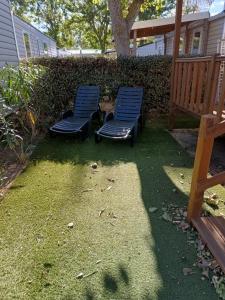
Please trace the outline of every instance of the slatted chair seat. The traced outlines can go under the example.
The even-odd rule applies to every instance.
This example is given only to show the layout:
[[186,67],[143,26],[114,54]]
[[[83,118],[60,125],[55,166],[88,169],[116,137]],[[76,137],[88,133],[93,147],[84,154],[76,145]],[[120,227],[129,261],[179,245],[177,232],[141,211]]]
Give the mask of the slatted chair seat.
[[54,125],[51,129],[56,132],[65,132],[65,131],[69,133],[69,132],[72,133],[80,131],[84,125],[84,124],[89,122],[89,119],[87,118],[83,118],[69,117],[67,118],[62,120]]
[[103,125],[101,129],[101,136],[110,137],[117,139],[127,139],[131,132],[133,127],[135,126],[135,122],[129,122],[114,120],[112,120]]
[[[109,119],[109,116],[107,116],[104,124],[97,132],[96,130],[95,139],[98,144],[102,137],[106,138],[115,139],[131,139],[131,144],[132,146],[135,138],[136,138],[138,130],[141,109],[143,98],[143,88],[139,87],[133,88],[135,87],[121,87],[118,92],[116,100],[115,111],[113,118]],[[112,113],[110,115],[112,118]]]
[[88,130],[93,116],[95,113],[99,112],[99,106],[100,90],[99,86],[80,86],[77,91],[77,94],[74,102],[74,111],[69,114],[71,115],[64,118],[55,124],[50,128],[50,132],[61,134],[68,134],[83,133],[88,134]]

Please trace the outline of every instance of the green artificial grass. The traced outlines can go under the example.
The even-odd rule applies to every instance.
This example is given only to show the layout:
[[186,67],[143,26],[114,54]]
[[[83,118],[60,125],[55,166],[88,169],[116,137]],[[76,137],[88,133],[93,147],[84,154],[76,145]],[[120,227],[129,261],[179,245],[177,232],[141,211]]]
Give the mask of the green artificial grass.
[[[196,251],[192,243],[187,243],[186,233],[179,232],[173,224],[162,219],[163,209],[168,204],[173,203],[182,207],[187,204],[189,187],[193,162],[167,132],[159,128],[146,128],[133,149],[126,143],[116,143],[105,141],[98,145],[94,144],[93,138],[82,143],[76,139],[47,138],[38,146],[27,169],[17,178],[9,192],[0,204],[0,295],[1,299],[124,299],[160,299],[164,300],[219,299],[208,281],[202,281],[200,270],[193,266],[196,260]],[[193,268],[194,274],[185,277],[182,271],[184,267]],[[96,172],[89,166],[94,162],[99,163]],[[149,213],[149,207],[158,207],[157,212]],[[89,277],[78,279],[77,275],[81,272]],[[71,222],[75,223],[73,229],[66,226]],[[181,182],[180,173],[184,174],[183,184]],[[177,188],[177,194],[172,190]]]

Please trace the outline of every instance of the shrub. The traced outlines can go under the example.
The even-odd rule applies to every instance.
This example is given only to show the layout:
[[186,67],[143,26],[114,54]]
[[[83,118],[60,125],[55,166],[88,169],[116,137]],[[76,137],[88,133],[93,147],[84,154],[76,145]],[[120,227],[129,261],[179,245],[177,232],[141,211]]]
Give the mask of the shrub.
[[36,120],[38,120],[38,110],[35,110],[32,104],[31,98],[33,93],[33,87],[40,76],[43,75],[44,68],[39,66],[35,66],[27,64],[23,65],[17,66],[6,66],[0,69],[0,94],[3,100],[1,100],[0,115],[0,140],[1,144],[5,145],[9,148],[14,151],[17,156],[20,160],[24,161],[25,157],[25,149],[24,137],[26,136],[30,142],[36,134]]
[[37,58],[30,61],[33,65],[40,65],[46,67],[47,70],[42,78],[36,84],[34,88],[33,99],[32,101],[35,107],[39,107],[42,109],[43,117],[47,115],[52,115],[57,116],[66,106],[74,100],[74,93],[77,87],[82,84],[95,84],[101,86],[101,92],[102,96],[108,96],[114,99],[119,86],[144,86],[144,97],[145,111],[155,109],[161,112],[167,112],[168,106],[170,83],[171,57],[165,56],[152,56],[150,57],[137,57],[113,59],[104,57],[92,58]]

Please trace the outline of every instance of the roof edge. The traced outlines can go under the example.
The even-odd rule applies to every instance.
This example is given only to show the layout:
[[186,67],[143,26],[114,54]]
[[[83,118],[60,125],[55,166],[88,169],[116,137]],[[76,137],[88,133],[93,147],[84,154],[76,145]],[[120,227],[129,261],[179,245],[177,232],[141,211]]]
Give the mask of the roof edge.
[[56,42],[53,38],[49,36],[45,33],[44,33],[40,30],[30,23],[24,20],[20,17],[16,15],[12,12],[12,16],[15,17],[16,17],[22,21],[23,22],[34,28],[34,29],[38,31],[42,34],[56,43]]

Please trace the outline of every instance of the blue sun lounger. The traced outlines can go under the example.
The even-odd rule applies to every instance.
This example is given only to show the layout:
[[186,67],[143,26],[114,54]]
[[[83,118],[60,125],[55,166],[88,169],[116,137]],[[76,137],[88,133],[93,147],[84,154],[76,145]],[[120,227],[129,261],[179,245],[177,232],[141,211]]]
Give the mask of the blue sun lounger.
[[100,142],[102,138],[107,138],[117,140],[123,140],[130,139],[131,145],[132,147],[137,136],[141,117],[141,110],[143,99],[143,87],[120,87],[118,93],[116,100],[115,110],[114,114],[112,113],[107,114],[104,121],[104,125],[100,129],[96,131],[95,135],[95,139],[96,143]]
[[100,86],[80,86],[77,91],[77,94],[75,98],[74,105],[74,110],[67,111],[63,116],[62,120],[61,120],[55,124],[49,129],[51,134],[65,134],[72,135],[77,133],[81,135],[82,139],[85,139],[88,135],[91,122],[94,118],[100,119],[99,99],[100,99]]

